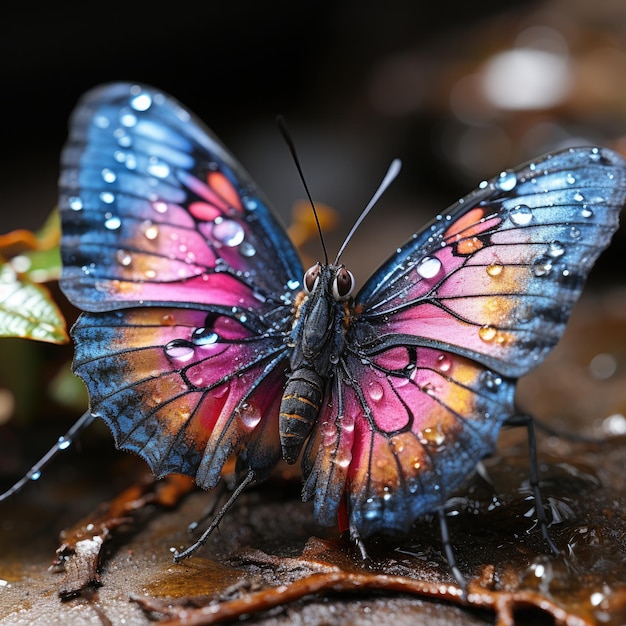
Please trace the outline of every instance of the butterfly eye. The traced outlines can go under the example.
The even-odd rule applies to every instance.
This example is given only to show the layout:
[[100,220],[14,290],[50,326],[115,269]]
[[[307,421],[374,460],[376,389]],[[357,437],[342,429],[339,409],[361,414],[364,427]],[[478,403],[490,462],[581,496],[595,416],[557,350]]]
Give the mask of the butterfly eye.
[[303,279],[304,289],[307,294],[312,293],[318,281],[319,277],[319,270],[320,268],[319,263],[309,268],[305,273]]
[[339,301],[344,300],[350,297],[354,288],[355,282],[353,275],[350,271],[343,267],[341,267],[337,272],[335,276],[332,289],[335,300]]

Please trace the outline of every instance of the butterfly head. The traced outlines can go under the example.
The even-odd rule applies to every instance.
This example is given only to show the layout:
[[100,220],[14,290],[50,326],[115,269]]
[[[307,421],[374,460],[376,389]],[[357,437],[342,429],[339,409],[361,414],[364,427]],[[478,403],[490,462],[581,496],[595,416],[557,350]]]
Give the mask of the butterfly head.
[[355,280],[353,275],[344,265],[324,264],[318,262],[306,271],[303,278],[304,292],[308,296],[318,293],[322,294],[327,293],[337,302],[344,302],[348,300],[352,297],[355,286]]

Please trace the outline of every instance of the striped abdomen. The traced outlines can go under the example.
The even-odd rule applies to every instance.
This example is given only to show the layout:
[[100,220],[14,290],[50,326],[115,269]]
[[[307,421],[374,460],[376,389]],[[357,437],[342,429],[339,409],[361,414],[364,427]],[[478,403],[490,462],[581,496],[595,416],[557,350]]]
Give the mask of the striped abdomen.
[[281,441],[283,459],[288,463],[295,463],[303,445],[318,417],[323,397],[325,380],[311,369],[306,367],[301,367],[291,373],[285,388],[281,403],[279,417],[279,429]]

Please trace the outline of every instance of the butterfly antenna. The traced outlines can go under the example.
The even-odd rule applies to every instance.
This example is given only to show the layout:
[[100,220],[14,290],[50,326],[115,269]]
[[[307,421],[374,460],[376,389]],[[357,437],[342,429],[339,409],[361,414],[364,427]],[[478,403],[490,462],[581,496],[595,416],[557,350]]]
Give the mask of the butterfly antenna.
[[0,494],[0,502],[21,490],[27,483],[37,480],[41,477],[42,471],[53,459],[59,453],[69,448],[78,435],[85,429],[95,420],[96,416],[87,411],[82,415],[64,435],[60,437],[56,443],[24,476],[5,492]]
[[335,260],[335,265],[338,263],[339,259],[350,240],[362,222],[385,191],[398,175],[401,169],[401,161],[398,159],[394,159],[390,165],[385,176],[376,191],[348,234],[339,250]]
[[295,144],[287,127],[284,118],[281,116],[277,116],[277,122],[280,130],[286,142],[293,159],[301,180],[309,201],[311,205],[319,234],[322,247],[326,266],[328,263],[328,256],[319,219],[314,202],[305,179],[298,155],[295,146]]

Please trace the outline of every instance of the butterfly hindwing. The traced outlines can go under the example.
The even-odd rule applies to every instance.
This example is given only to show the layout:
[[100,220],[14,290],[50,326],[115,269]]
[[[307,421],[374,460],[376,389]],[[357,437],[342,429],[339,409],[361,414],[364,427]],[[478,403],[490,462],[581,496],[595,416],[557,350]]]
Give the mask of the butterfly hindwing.
[[76,345],[75,372],[88,384],[91,410],[104,419],[113,431],[118,446],[139,453],[157,475],[175,472],[190,474],[206,489],[216,485],[225,460],[234,452],[261,474],[273,466],[280,456],[276,423],[287,358],[284,336],[291,328],[291,302],[300,288],[302,269],[296,251],[251,180],[215,137],[173,99],[152,88],[128,84],[113,84],[89,91],[75,111],[63,157],[60,204],[63,230],[62,249],[64,267],[61,285],[71,302],[85,311],[72,331]]
[[623,160],[608,150],[578,149],[561,152],[499,177],[458,202],[407,243],[377,271],[358,294],[346,338],[346,347],[338,369],[335,393],[321,416],[316,444],[309,446],[305,464],[306,492],[327,524],[336,516],[345,492],[351,529],[363,537],[378,532],[406,531],[419,514],[435,510],[473,472],[477,462],[493,450],[500,426],[516,412],[513,402],[515,379],[539,364],[559,339],[589,271],[617,228],[619,212],[626,198],[626,179]]

